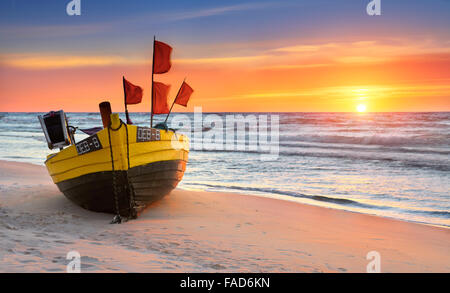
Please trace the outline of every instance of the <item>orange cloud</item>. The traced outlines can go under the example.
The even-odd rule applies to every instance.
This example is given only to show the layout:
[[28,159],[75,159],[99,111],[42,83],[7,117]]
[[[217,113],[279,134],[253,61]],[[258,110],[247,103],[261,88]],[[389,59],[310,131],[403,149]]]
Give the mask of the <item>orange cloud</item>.
[[11,54],[9,55],[4,55],[0,56],[0,65],[26,69],[56,69],[67,68],[86,67],[109,66],[113,65],[134,64],[144,63],[144,60],[126,58],[119,56],[76,56],[54,55],[45,56],[39,55]]

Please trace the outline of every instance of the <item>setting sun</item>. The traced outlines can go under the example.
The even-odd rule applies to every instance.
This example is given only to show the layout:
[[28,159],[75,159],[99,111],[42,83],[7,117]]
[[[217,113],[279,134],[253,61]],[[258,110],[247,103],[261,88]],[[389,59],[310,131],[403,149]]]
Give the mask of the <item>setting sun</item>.
[[367,107],[366,106],[365,104],[361,104],[357,105],[357,109],[356,107],[357,112],[365,112]]

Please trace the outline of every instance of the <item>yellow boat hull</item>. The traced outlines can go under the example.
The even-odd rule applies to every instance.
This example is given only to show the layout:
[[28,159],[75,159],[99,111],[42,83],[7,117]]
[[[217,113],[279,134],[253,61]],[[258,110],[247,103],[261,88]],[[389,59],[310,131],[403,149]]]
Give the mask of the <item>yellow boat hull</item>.
[[145,206],[161,198],[174,189],[182,178],[188,161],[189,145],[189,140],[186,136],[166,130],[153,129],[124,124],[119,120],[118,115],[113,115],[111,128],[104,129],[86,139],[59,152],[48,156],[45,164],[53,181],[67,198],[84,208],[98,212],[117,213],[118,209],[121,216],[127,216],[131,213],[131,209]]

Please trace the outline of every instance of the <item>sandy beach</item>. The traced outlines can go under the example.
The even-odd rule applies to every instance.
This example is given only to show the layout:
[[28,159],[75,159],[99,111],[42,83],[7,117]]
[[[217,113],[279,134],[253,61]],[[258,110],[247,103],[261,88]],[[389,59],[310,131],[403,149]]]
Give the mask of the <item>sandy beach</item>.
[[89,212],[73,204],[63,196],[52,182],[44,167],[30,164],[0,161],[0,272],[65,272],[67,263],[66,256],[69,251],[78,251],[81,256],[81,272],[366,272],[368,251],[376,251],[381,254],[381,272],[450,272],[450,233],[449,229],[318,207],[268,198],[227,193],[197,192],[176,190],[159,202],[151,206],[140,215],[139,219],[119,225],[109,225],[112,215]]

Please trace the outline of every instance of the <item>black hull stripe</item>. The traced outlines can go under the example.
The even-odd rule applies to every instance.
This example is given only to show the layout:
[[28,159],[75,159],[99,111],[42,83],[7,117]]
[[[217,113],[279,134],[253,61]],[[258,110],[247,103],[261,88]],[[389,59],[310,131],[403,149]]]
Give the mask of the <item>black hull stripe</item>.
[[[172,160],[170,161],[161,161],[134,167],[129,170],[130,183],[135,191],[135,200],[141,205],[147,205],[162,198],[173,190],[177,185],[181,179],[184,173],[186,165],[186,161],[180,160]],[[114,202],[114,196],[112,184],[112,171],[106,171],[88,174],[72,179],[67,180],[57,183],[58,189],[69,199],[78,205],[89,210],[100,212],[115,213]],[[116,175],[120,212],[123,217],[129,214],[129,186],[127,181],[126,171],[116,171]]]

